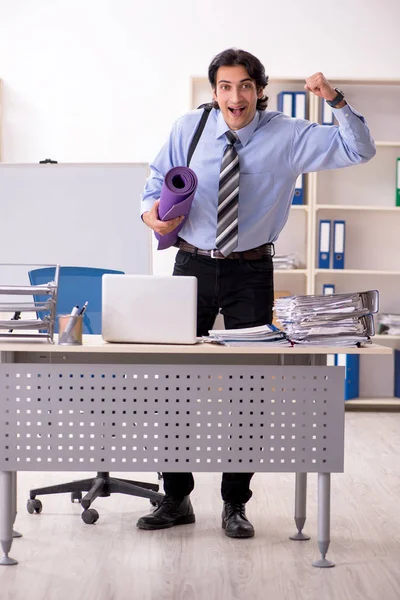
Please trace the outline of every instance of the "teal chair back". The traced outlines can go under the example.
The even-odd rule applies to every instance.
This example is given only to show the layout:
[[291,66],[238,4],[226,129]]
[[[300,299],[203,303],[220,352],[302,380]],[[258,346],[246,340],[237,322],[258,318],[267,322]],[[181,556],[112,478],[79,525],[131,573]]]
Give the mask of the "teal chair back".
[[[105,274],[125,274],[121,271],[108,269],[84,267],[67,267],[60,267],[56,314],[69,314],[74,306],[78,305],[81,308],[87,300],[88,304],[84,314],[83,323],[83,334],[101,334],[102,288],[102,276]],[[38,285],[45,284],[55,279],[55,267],[45,267],[32,270],[28,273],[31,285]],[[58,333],[58,319],[56,319],[55,328],[55,333]],[[38,313],[38,318],[43,318],[45,313]],[[43,298],[35,298],[35,301],[43,300]]]

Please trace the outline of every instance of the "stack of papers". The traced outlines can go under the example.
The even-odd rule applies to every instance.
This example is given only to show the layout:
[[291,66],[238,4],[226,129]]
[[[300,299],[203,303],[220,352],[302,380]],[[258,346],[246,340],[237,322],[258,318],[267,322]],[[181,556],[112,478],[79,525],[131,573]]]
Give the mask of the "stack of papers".
[[209,337],[204,337],[203,341],[230,346],[253,346],[258,345],[263,346],[268,345],[289,346],[291,345],[284,332],[273,325],[265,325],[263,326],[237,329],[223,330],[209,330]]
[[400,335],[400,314],[394,314],[382,313],[377,317],[378,325],[378,333],[386,335]]
[[363,342],[367,342],[375,333],[372,313],[377,313],[379,306],[379,295],[377,291],[373,291],[342,294],[303,296],[293,296],[276,299],[274,309],[277,319],[290,340],[294,343],[305,344],[343,346],[353,346]]
[[274,269],[297,269],[301,267],[300,262],[298,256],[295,254],[290,254],[286,255],[274,255],[273,260]]

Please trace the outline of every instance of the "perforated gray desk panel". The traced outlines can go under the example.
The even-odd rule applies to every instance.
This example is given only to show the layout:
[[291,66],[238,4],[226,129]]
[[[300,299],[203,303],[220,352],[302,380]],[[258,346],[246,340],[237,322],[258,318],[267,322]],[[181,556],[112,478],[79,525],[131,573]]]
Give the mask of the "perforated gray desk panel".
[[22,364],[0,364],[0,470],[14,471],[29,470],[173,471],[248,472],[342,472],[344,460],[344,424],[343,369],[339,367],[305,366],[141,364]]

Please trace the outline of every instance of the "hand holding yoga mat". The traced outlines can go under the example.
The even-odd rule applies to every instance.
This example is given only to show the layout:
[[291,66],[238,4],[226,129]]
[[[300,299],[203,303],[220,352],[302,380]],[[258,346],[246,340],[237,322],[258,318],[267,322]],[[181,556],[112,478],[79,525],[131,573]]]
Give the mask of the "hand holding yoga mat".
[[189,167],[176,167],[169,170],[166,174],[161,192],[159,208],[159,220],[166,221],[179,216],[184,216],[182,222],[171,232],[163,236],[155,232],[155,236],[159,242],[158,246],[158,250],[163,250],[173,245],[177,240],[179,231],[181,230],[186,220],[190,210],[198,182],[196,174]]

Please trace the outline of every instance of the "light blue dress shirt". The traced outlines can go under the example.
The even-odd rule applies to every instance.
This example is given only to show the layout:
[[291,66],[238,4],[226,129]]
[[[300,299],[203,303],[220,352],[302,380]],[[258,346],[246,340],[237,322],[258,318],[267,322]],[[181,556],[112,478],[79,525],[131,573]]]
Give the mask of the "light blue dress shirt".
[[[235,145],[240,161],[238,225],[239,229],[237,251],[242,251],[276,241],[288,218],[296,180],[299,174],[321,170],[335,169],[367,162],[376,154],[375,145],[363,117],[347,104],[342,109],[333,109],[339,126],[323,126],[304,120],[287,117],[284,113],[269,111],[258,111],[250,124],[236,132],[239,138]],[[191,161],[190,166],[198,176],[198,185],[189,216],[179,235],[183,239],[201,249],[215,249],[220,164],[227,141],[225,134],[228,129],[220,110],[212,109]],[[189,146],[203,111],[199,109],[188,113],[176,121],[166,143],[151,165],[151,173],[142,195],[141,214],[149,210],[155,200],[160,198],[164,177],[170,168],[186,165]]]

